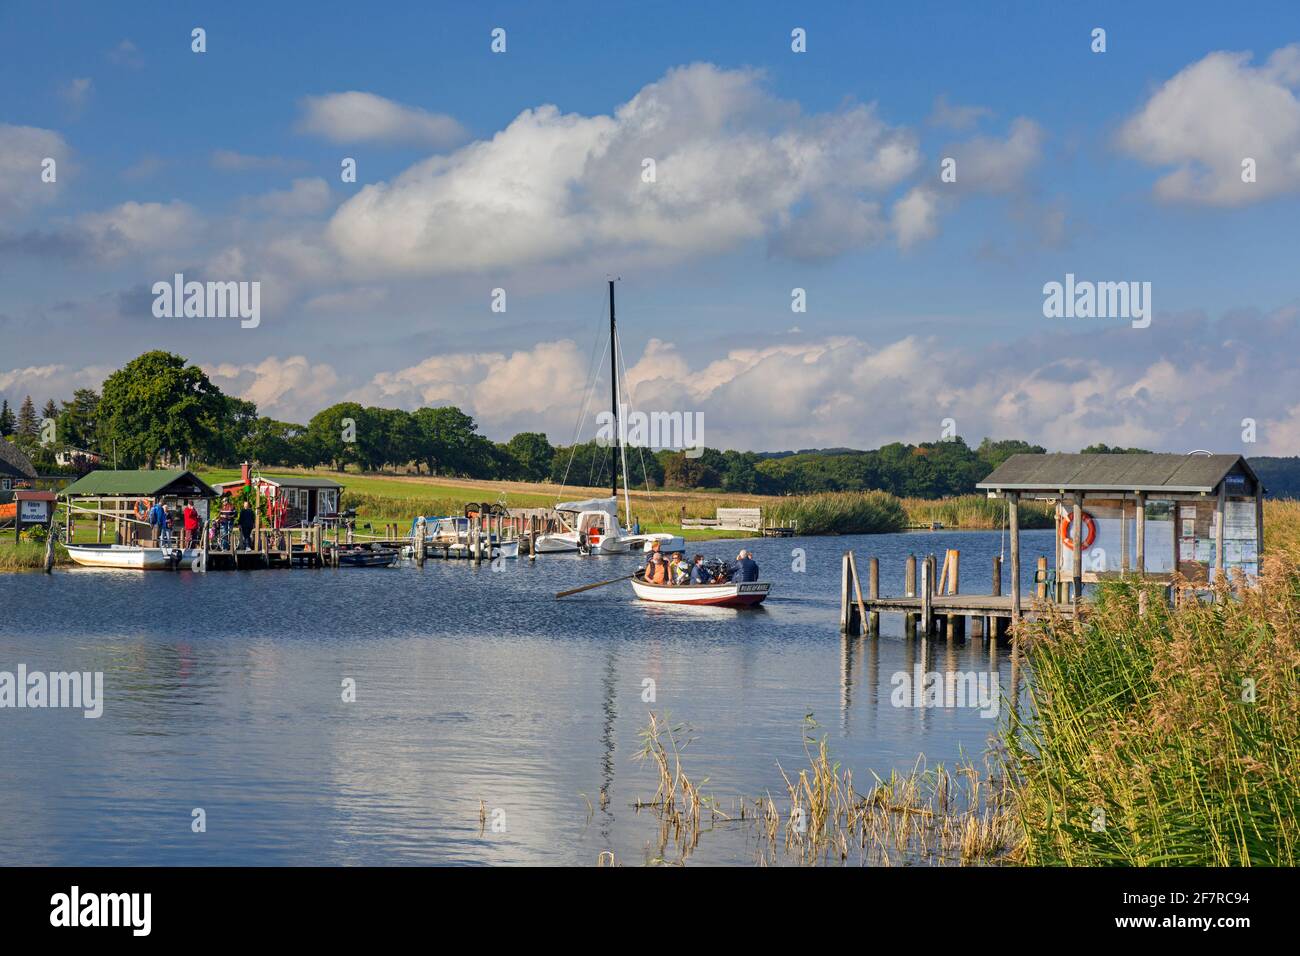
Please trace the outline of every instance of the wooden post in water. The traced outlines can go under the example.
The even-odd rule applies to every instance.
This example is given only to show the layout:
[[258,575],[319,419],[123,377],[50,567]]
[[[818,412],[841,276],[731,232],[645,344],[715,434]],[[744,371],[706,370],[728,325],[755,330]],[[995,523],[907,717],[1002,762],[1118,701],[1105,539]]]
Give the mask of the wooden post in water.
[[[912,554],[907,557],[905,568],[905,597],[917,597],[917,558]],[[906,612],[905,617],[905,633],[908,638],[915,638],[916,634],[918,615],[913,612]]]
[[[992,559],[991,596],[1002,596],[1002,559],[1000,555],[994,555]],[[989,615],[986,620],[986,629],[987,635],[993,643],[996,643],[998,631],[998,622],[1000,618],[996,615]]]
[[872,603],[868,618],[868,632],[871,637],[879,637],[879,611],[875,609],[875,602],[879,597],[879,560],[876,556],[869,559],[869,574],[868,593]]
[[1036,598],[1040,601],[1046,601],[1048,591],[1047,578],[1048,562],[1046,556],[1039,556],[1036,566],[1035,585]]
[[1012,608],[1012,624],[1018,623],[1021,615],[1021,584],[1019,520],[1019,494],[1013,491],[1008,498],[1009,525],[1011,556],[1011,586]]
[[922,560],[921,569],[920,592],[921,603],[920,622],[922,636],[928,637],[932,634],[933,626],[932,601],[934,563],[932,556],[928,556]]
[[537,556],[537,548],[538,526],[539,523],[538,516],[534,514],[530,516],[529,522],[530,526],[529,543],[529,552],[530,562],[535,561]]
[[849,553],[846,549],[842,554],[840,629],[841,634],[848,634],[851,626],[851,601],[850,564]]
[[422,515],[416,519],[415,530],[416,539],[415,544],[415,557],[418,566],[423,567],[426,559],[426,517]]

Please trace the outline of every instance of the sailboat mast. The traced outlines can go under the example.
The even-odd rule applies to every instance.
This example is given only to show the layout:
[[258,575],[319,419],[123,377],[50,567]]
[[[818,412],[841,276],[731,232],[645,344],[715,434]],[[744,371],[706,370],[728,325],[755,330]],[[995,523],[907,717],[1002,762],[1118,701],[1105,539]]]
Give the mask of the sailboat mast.
[[619,398],[618,394],[615,295],[615,281],[612,277],[608,282],[609,292],[611,374],[611,396],[614,419],[614,441],[612,473],[612,495],[617,501],[618,489],[619,462],[621,451],[621,429],[619,415]]

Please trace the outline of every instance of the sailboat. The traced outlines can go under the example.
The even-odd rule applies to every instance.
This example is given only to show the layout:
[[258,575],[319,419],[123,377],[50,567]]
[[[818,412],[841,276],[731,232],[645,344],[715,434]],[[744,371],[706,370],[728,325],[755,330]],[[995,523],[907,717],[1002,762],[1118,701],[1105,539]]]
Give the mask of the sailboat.
[[623,488],[624,504],[628,522],[632,522],[627,480],[626,446],[622,441],[622,427],[619,416],[618,351],[615,299],[615,278],[608,281],[609,288],[611,399],[614,422],[614,448],[610,497],[558,503],[556,509],[566,527],[564,531],[539,535],[535,545],[538,553],[578,552],[598,555],[660,550],[666,553],[686,549],[683,537],[665,533],[638,534],[629,532],[620,524],[618,503],[620,461],[624,477]]

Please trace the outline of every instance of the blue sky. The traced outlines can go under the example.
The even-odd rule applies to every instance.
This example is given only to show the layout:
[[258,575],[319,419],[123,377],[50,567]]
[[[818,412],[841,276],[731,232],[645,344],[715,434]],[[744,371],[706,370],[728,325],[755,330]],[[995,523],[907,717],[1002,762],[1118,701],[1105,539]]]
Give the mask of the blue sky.
[[[498,439],[527,427],[571,437],[608,271],[621,274],[620,313],[634,401],[649,408],[704,411],[709,444],[765,449],[934,439],[949,416],[966,438],[1023,436],[1067,450],[1092,441],[1174,449],[1240,449],[1243,418],[1258,422],[1257,452],[1300,453],[1300,396],[1295,396],[1297,194],[1300,190],[1300,16],[1293,4],[1256,4],[1248,18],[1213,4],[818,4],[606,4],[512,4],[3,4],[0,22],[0,396],[60,399],[152,346],[177,350],[276,417],[298,420],[343,397],[390,405],[461,403]],[[1156,316],[1147,330],[1120,321],[1044,319],[1042,286],[1069,273],[1099,281],[1150,281]],[[150,286],[180,270],[190,278],[262,282],[262,318],[256,330],[225,319],[156,319]],[[1260,155],[1259,189],[1222,182],[1252,152]],[[58,154],[58,184],[39,183],[39,153]],[[641,156],[657,155],[661,173],[649,192],[639,178]],[[956,189],[937,179],[943,157],[958,158]],[[357,159],[358,182],[340,182],[339,161]],[[507,289],[507,312],[490,311],[491,289]],[[790,312],[793,288],[807,290],[808,312]],[[190,51],[193,27],[207,30],[207,53]],[[807,53],[791,52],[792,28],[807,30]],[[507,30],[505,54],[488,49],[494,27]],[[1106,52],[1091,51],[1093,28],[1106,29]]]

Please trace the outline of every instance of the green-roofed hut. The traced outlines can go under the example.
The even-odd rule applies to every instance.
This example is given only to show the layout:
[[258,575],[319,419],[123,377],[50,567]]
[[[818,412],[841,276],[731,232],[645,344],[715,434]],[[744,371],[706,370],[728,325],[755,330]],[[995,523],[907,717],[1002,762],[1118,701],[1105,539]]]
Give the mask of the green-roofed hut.
[[141,469],[137,470],[98,470],[88,473],[62,490],[58,496],[67,504],[65,534],[67,542],[73,540],[74,521],[92,517],[96,523],[96,543],[103,544],[106,522],[112,522],[114,543],[118,545],[134,545],[142,535],[147,535],[148,525],[140,520],[140,514],[155,498],[162,499],[164,505],[178,509],[192,502],[206,520],[207,508],[198,504],[217,497],[219,493],[190,471],[177,469]]

